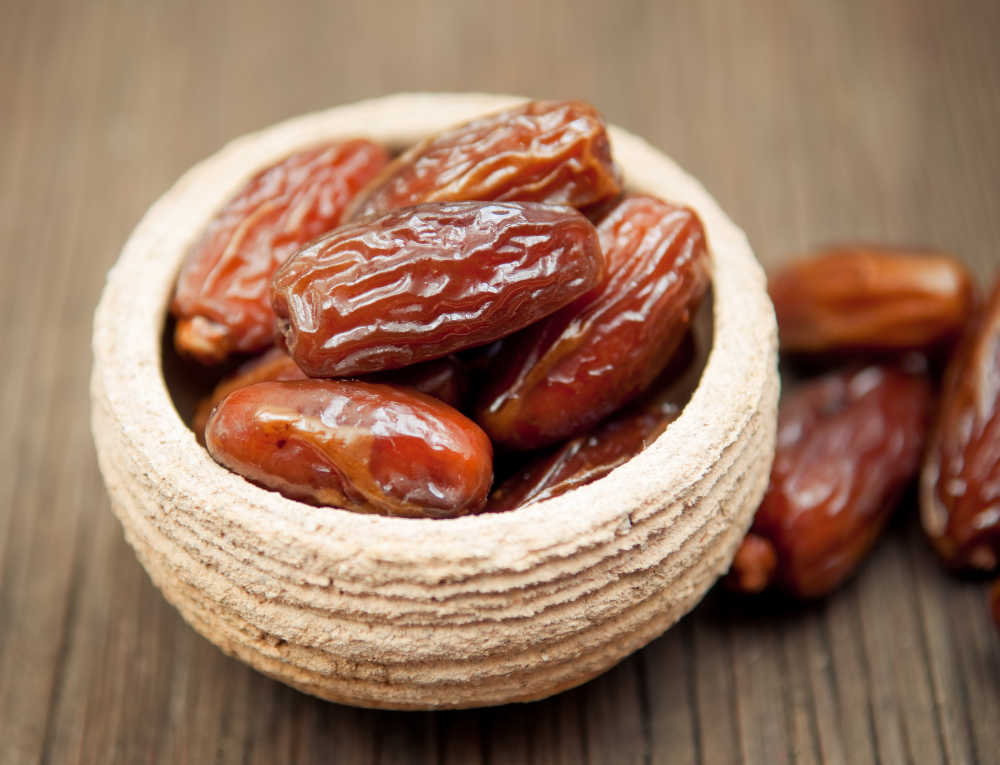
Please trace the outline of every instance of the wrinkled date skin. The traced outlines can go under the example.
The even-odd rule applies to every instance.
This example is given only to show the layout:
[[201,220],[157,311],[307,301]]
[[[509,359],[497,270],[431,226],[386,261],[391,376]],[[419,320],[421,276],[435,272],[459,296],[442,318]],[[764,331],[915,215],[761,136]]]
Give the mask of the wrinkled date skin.
[[947,254],[876,247],[841,247],[823,251],[792,263],[769,279],[769,291],[778,319],[782,353],[835,354],[861,351],[878,352],[932,349],[957,338],[974,305],[974,291],[969,273],[961,262]]
[[255,176],[217,213],[187,257],[181,270],[171,309],[177,320],[174,343],[179,353],[207,364],[221,362],[233,352],[254,352],[272,344],[274,318],[270,302],[270,279],[277,266],[304,244],[334,228],[351,198],[384,167],[388,160],[387,150],[371,141],[359,139],[333,143],[300,151]]
[[525,468],[509,478],[491,493],[486,507],[487,512],[501,512],[554,497],[597,480],[626,462],[655,440],[680,413],[680,407],[669,402],[661,402],[656,405],[617,415],[601,425],[590,434],[572,439],[554,450],[535,459]]
[[[854,571],[874,544],[890,516],[900,494],[918,470],[930,413],[931,387],[926,377],[909,374],[891,366],[873,365],[859,370],[835,372],[802,385],[783,400],[779,412],[777,449],[769,486],[753,522],[750,536],[736,557],[727,582],[730,587],[756,593],[772,582],[796,597],[811,598],[828,594]],[[770,546],[776,565],[766,548]]]
[[996,570],[1000,561],[1000,284],[999,280],[978,320],[973,322],[946,371],[938,417],[921,475],[921,514],[924,529],[942,559],[952,567],[963,569]]
[[298,365],[311,377],[341,377],[401,367],[486,343],[535,322],[593,288],[604,276],[604,260],[595,228],[586,218],[569,208],[527,203],[490,203],[466,202],[421,205],[342,227],[296,254],[275,273],[272,296],[281,340]]
[[417,144],[394,161],[352,204],[346,220],[354,220],[428,202],[463,201],[529,201],[583,207],[617,194],[620,188],[603,119],[591,105],[576,101],[553,102],[535,101],[452,128]]
[[[363,381],[397,385],[411,387],[457,408],[461,407],[467,388],[466,372],[460,361],[452,356],[448,356],[396,370],[366,375]],[[291,357],[282,348],[271,348],[262,355],[245,363],[232,375],[221,381],[210,394],[199,403],[192,426],[197,438],[203,439],[205,426],[214,407],[233,391],[256,383],[270,381],[287,381],[308,379]]]
[[646,389],[661,371],[689,329],[691,318],[709,285],[709,258],[702,224],[694,211],[650,197],[637,195],[628,197],[599,224],[598,231],[607,263],[607,276],[601,285],[543,321],[503,341],[501,351],[491,363],[489,378],[476,406],[476,419],[496,443],[510,449],[536,449],[587,432],[592,426]]
[[400,516],[441,518],[459,516],[482,509],[492,480],[492,448],[486,435],[470,420],[442,402],[412,390],[372,383],[320,380],[257,383],[231,393],[213,412],[206,429],[206,444],[215,461],[258,484],[291,498],[363,512]]

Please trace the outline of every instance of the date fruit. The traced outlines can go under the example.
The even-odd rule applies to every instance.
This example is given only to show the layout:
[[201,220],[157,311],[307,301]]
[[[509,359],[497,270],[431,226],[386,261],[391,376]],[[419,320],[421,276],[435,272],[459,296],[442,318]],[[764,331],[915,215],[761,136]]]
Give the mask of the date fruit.
[[878,352],[932,349],[957,338],[973,306],[974,294],[970,274],[961,262],[947,254],[868,246],[832,248],[794,262],[782,269],[769,280],[769,291],[778,319],[781,349],[787,353],[818,354],[863,351]]
[[[835,372],[804,384],[783,399],[779,411],[777,448],[769,486],[754,519],[750,535],[735,558],[727,583],[731,588],[756,593],[772,582],[794,596],[805,598],[822,596],[833,590],[855,570],[879,537],[902,491],[918,471],[931,407],[931,386],[926,376],[906,373],[893,366],[874,365],[859,369]],[[769,544],[777,564],[770,559]]]
[[300,151],[254,176],[212,219],[182,265],[171,309],[178,320],[175,330],[175,345],[179,353],[207,364],[220,362],[234,352],[254,352],[272,344],[274,317],[270,303],[270,279],[277,266],[303,245],[335,227],[352,196],[384,167],[389,157],[384,147],[364,139],[334,142]]
[[578,101],[535,101],[449,129],[414,146],[394,161],[352,204],[346,220],[353,220],[427,202],[468,201],[528,201],[583,207],[617,194],[620,186],[611,157],[610,144],[602,118],[592,106]]
[[401,367],[486,343],[533,323],[588,291],[603,279],[604,261],[595,228],[586,218],[569,208],[529,203],[462,202],[423,205],[392,212],[379,218],[345,225],[294,255],[276,272],[273,282],[273,304],[281,340],[298,365],[311,377],[339,377]]
[[488,438],[472,421],[438,400],[415,391],[386,385],[348,381],[307,380],[258,383],[233,392],[216,407],[206,427],[206,445],[216,461],[253,482],[295,499],[363,512],[412,517],[452,518],[482,509],[492,480],[492,450]]
[[969,327],[945,374],[941,404],[921,475],[921,514],[924,530],[942,559],[951,567],[963,569],[995,570],[1000,562],[1000,283],[999,279],[981,314]]
[[680,413],[680,407],[668,401],[661,401],[655,405],[617,415],[601,425],[590,434],[572,439],[550,452],[535,458],[524,468],[506,480],[490,494],[486,508],[487,512],[501,512],[554,497],[602,478],[640,452],[656,439]]
[[591,427],[647,388],[661,371],[689,329],[691,319],[709,284],[709,258],[702,225],[695,211],[646,196],[630,195],[599,224],[598,232],[607,263],[607,276],[599,286],[544,320],[503,341],[501,350],[491,365],[491,373],[476,408],[476,419],[496,443],[511,449],[536,449],[587,432]]

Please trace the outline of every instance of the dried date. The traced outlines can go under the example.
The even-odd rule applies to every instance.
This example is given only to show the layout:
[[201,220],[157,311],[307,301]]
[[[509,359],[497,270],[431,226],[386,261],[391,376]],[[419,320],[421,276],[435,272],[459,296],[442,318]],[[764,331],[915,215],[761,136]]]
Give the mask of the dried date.
[[438,400],[412,390],[371,383],[319,380],[258,383],[233,392],[216,407],[206,427],[206,442],[211,455],[219,463],[259,485],[278,491],[291,498],[363,512],[412,517],[455,517],[482,509],[492,478],[492,450],[488,438],[472,421]]
[[589,434],[572,439],[557,448],[534,459],[525,467],[506,480],[491,493],[486,508],[487,512],[501,512],[554,497],[602,478],[640,452],[656,439],[680,413],[680,407],[669,401],[659,401],[655,404],[612,417]]
[[1000,283],[999,279],[982,313],[970,326],[945,373],[941,405],[921,475],[921,514],[924,530],[942,559],[952,567],[995,571],[1000,561]]
[[973,306],[974,296],[970,274],[961,262],[947,254],[867,246],[832,248],[794,262],[779,271],[769,280],[769,291],[778,319],[782,352],[820,354],[865,351],[877,352],[933,349],[957,337]]
[[603,277],[604,261],[595,228],[586,218],[569,208],[538,204],[461,202],[423,205],[341,227],[293,256],[276,272],[273,283],[273,302],[280,338],[298,365],[311,377],[339,377],[401,367],[490,342],[542,318],[594,287]]
[[272,344],[274,317],[270,303],[270,279],[276,267],[301,246],[335,227],[352,196],[384,167],[389,158],[383,146],[360,139],[331,143],[298,152],[256,175],[214,216],[182,265],[171,309],[177,320],[174,339],[178,352],[206,364],[220,362],[234,352],[254,352]]
[[578,101],[549,102],[534,101],[451,128],[418,144],[399,157],[352,204],[347,220],[382,214],[398,208],[429,202],[464,201],[529,201],[583,207],[617,194],[620,187],[611,158],[610,144],[602,118],[592,106]]
[[753,521],[751,532],[736,556],[727,581],[731,588],[754,593],[773,583],[795,596],[806,598],[828,594],[854,571],[875,543],[890,516],[900,494],[918,470],[931,406],[931,385],[925,376],[906,373],[892,366],[874,365],[860,369],[832,373],[803,385],[784,398],[779,411],[778,440],[769,486]]
[[489,378],[476,406],[476,418],[495,442],[511,449],[533,449],[581,434],[647,388],[665,366],[690,326],[691,317],[709,285],[709,258],[702,225],[695,211],[647,196],[629,195],[597,227],[607,263],[607,276],[599,286],[546,319],[503,341],[501,350],[491,364]]

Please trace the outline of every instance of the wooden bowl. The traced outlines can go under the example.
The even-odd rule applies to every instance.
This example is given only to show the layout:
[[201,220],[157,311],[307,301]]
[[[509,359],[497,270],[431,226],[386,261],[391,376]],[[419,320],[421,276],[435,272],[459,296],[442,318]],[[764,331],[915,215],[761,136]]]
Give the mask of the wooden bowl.
[[761,270],[745,237],[697,182],[641,139],[612,126],[613,151],[629,187],[692,205],[703,218],[713,256],[714,320],[710,353],[696,391],[680,417],[646,450],[598,482],[513,512],[445,520],[419,520],[372,516],[302,504],[251,484],[213,462],[179,415],[166,382],[162,339],[175,277],[186,251],[207,220],[250,175],[298,147],[333,137],[364,135],[400,148],[445,127],[522,100],[490,95],[402,94],[308,114],[236,140],[186,173],[147,213],[129,239],[109,276],[94,320],[92,391],[92,431],[111,503],[136,554],[158,588],[192,626],[224,651],[268,675],[310,694],[352,705],[395,709],[460,708],[538,699],[589,680],[660,634],[694,606],[729,564],[767,484],[774,443],[778,387],[775,322]]

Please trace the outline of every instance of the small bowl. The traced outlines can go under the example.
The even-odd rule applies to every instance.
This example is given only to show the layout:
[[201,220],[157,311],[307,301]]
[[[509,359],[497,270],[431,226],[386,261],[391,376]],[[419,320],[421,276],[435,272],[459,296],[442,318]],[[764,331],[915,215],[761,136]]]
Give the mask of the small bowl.
[[187,172],[143,217],[109,274],[95,317],[91,390],[93,435],[113,510],[152,581],[195,629],[227,653],[302,691],[340,703],[387,709],[464,708],[543,698],[591,679],[665,631],[694,606],[728,566],[766,487],[774,446],[777,398],[776,327],[762,272],[744,236],[696,181],[639,138],[611,126],[612,147],[628,187],[689,204],[702,215],[714,260],[711,347],[700,381],[683,413],[651,446],[604,478],[555,498],[506,513],[436,521],[383,517],[305,505],[258,487],[214,463],[179,415],[165,375],[163,336],[174,281],[185,253],[211,215],[255,172],[300,147],[334,137],[364,135],[399,149],[441,129],[523,100],[515,97],[460,94],[401,94],[305,115],[238,139]]

